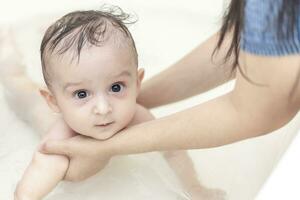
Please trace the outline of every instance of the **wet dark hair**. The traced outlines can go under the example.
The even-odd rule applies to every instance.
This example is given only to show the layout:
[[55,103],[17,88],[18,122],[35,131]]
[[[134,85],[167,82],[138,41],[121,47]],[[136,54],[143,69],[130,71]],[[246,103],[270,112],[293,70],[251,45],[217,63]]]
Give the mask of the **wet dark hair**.
[[[110,6],[104,5],[98,10],[76,11],[63,16],[54,23],[46,30],[40,48],[41,60],[44,79],[47,85],[50,86],[50,73],[46,66],[46,57],[54,53],[61,55],[71,49],[75,51],[75,56],[79,62],[81,52],[83,47],[88,44],[95,46],[101,46],[111,37],[118,37],[117,42],[121,44],[126,43],[132,48],[135,58],[135,62],[138,64],[137,52],[133,38],[126,25],[135,23],[137,19],[133,19],[132,16],[126,13],[120,8],[116,6]],[[128,42],[124,40],[129,39]]]
[[[212,58],[216,52],[220,49],[224,41],[225,35],[232,31],[232,39],[230,44],[229,49],[225,55],[224,62],[227,62],[232,55],[233,57],[232,69],[231,72],[233,73],[237,67],[243,77],[252,83],[254,83],[243,71],[240,67],[238,59],[240,50],[240,42],[241,36],[244,26],[244,18],[245,2],[246,0],[231,0],[231,1],[228,7],[225,11],[223,18],[222,26],[221,26],[219,39],[216,47],[212,55]],[[296,25],[296,20],[299,15],[297,12],[298,7],[300,3],[300,0],[283,0],[282,6],[280,9],[277,21],[277,37],[279,40],[283,39],[287,36],[292,36],[289,34],[294,34],[294,31],[292,31]],[[287,26],[282,26],[283,20],[287,20]]]

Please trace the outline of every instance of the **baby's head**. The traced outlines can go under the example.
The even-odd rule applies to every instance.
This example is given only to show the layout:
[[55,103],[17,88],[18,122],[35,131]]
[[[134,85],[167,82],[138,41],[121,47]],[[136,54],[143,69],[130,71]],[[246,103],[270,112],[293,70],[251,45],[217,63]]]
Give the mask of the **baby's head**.
[[44,78],[49,90],[41,90],[41,94],[46,100],[50,107],[56,112],[60,112],[66,122],[72,129],[80,134],[92,137],[98,139],[107,139],[128,125],[134,116],[136,109],[136,98],[138,94],[141,81],[143,77],[143,70],[138,70],[138,60],[134,40],[123,22],[129,17],[121,9],[117,8],[118,14],[113,14],[117,11],[116,10],[106,11],[79,11],[70,13],[64,16],[49,27],[44,36],[41,46],[41,58]]

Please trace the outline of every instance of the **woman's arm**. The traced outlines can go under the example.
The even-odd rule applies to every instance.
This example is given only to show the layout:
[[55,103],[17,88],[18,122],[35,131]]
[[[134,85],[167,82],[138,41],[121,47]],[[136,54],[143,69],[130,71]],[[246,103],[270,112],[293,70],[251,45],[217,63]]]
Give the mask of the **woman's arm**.
[[228,49],[230,39],[230,36],[226,37],[220,51],[216,53],[212,61],[211,57],[218,40],[218,34],[216,33],[176,63],[164,71],[142,84],[142,89],[138,98],[138,102],[148,108],[151,108],[178,101],[201,93],[211,89],[228,81],[234,77],[234,74],[231,74],[231,66],[230,61],[223,65],[223,60]]
[[253,55],[242,52],[240,56],[241,67],[251,80],[257,83],[263,84],[266,86],[261,86],[248,82],[238,71],[236,84],[234,90],[227,94],[207,102],[163,118],[141,124],[126,130],[112,139],[107,146],[114,147],[115,154],[122,154],[139,153],[158,150],[189,149],[210,148],[228,144],[249,138],[266,134],[281,127],[292,119],[299,110],[300,100],[300,90],[298,76],[300,72],[300,55],[280,57],[266,57]]
[[[248,82],[240,73],[237,73],[237,79],[235,87],[232,92],[186,110],[169,116],[133,126],[121,132],[109,140],[104,142],[81,137],[62,141],[48,141],[43,147],[43,152],[67,155],[78,160],[96,160],[96,158],[120,154],[130,154],[154,151],[158,151],[180,149],[195,149],[216,147],[269,133],[272,131],[281,127],[291,120],[299,110],[300,100],[300,90],[298,80],[298,76],[300,69],[300,56],[270,57],[264,57],[256,56],[245,53],[241,53],[241,66],[252,81],[267,85],[263,87]],[[85,176],[88,172],[87,168],[82,169],[74,164],[69,168],[75,171],[74,175],[75,181],[78,174]]]

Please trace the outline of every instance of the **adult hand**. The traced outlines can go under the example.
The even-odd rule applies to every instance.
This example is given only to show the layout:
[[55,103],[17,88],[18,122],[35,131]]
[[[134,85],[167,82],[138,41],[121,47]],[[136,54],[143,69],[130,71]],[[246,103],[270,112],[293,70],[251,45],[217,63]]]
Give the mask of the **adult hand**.
[[101,142],[101,141],[84,136],[80,135],[67,139],[63,140],[48,140],[41,146],[40,151],[46,154],[55,154],[68,156],[70,160],[69,167],[66,174],[64,179],[70,181],[80,181],[85,179],[95,174],[105,167],[112,155],[112,153],[108,151],[104,148],[106,142]]

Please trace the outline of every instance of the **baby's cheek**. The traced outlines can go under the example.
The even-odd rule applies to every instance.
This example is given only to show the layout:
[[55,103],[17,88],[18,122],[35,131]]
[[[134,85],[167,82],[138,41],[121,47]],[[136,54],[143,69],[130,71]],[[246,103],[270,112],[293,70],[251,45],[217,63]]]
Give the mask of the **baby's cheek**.
[[82,120],[82,117],[78,117],[78,114],[73,112],[71,113],[67,114],[69,115],[64,115],[63,117],[65,121],[71,129],[80,134],[84,131],[84,125],[86,124],[83,118]]
[[136,112],[136,104],[132,105],[128,105],[126,108],[126,110],[124,110],[122,117],[123,123],[125,124],[124,127],[128,125],[132,120]]

